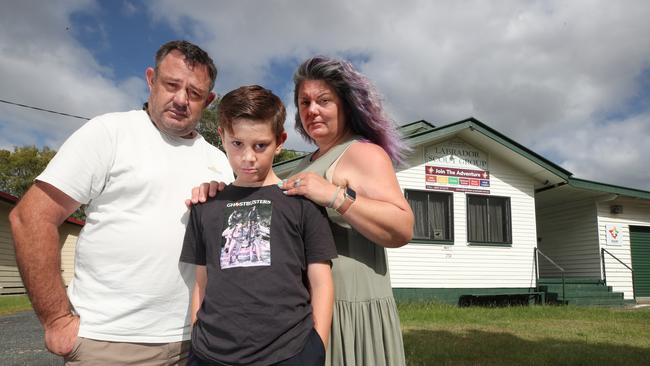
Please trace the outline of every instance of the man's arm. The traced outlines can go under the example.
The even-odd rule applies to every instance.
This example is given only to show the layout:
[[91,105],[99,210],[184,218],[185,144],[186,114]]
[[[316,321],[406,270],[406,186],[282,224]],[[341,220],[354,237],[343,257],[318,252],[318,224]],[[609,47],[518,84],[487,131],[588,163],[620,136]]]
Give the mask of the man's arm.
[[310,288],[311,300],[314,322],[314,327],[321,338],[326,349],[328,344],[329,337],[332,320],[334,297],[334,289],[330,263],[318,262],[308,264],[307,272]]
[[205,292],[207,281],[207,271],[205,265],[196,265],[196,271],[195,269],[196,276],[195,283],[193,289],[192,295],[191,314],[191,320],[193,325],[197,319],[197,314],[202,304],[203,300],[205,296]]
[[14,242],[17,263],[24,284],[35,311],[45,331],[45,342],[48,350],[58,355],[66,355],[71,351],[78,333],[79,319],[72,314],[70,302],[65,290],[61,273],[59,234],[58,228],[81,204],[53,186],[43,182],[36,182],[26,193],[9,215]]

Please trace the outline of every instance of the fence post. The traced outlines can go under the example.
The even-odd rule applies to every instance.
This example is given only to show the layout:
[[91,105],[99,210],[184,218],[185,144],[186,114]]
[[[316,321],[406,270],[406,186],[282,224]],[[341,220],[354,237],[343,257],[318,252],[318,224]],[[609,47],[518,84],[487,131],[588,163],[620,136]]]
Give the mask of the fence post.
[[606,274],[605,255],[605,249],[603,248],[601,248],[601,257],[603,272],[603,281],[605,285],[607,285]]
[[536,246],[534,249],[534,262],[536,274],[536,285],[538,288],[539,284],[539,269],[538,258],[538,254],[537,252],[538,250]]

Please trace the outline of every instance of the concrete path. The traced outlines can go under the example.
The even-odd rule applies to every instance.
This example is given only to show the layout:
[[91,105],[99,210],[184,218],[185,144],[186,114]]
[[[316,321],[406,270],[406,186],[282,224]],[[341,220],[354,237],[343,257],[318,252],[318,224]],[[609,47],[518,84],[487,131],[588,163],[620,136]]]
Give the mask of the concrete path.
[[42,328],[35,315],[32,311],[27,311],[5,316],[0,316],[0,366],[63,366],[63,359],[50,353],[46,350],[44,345]]

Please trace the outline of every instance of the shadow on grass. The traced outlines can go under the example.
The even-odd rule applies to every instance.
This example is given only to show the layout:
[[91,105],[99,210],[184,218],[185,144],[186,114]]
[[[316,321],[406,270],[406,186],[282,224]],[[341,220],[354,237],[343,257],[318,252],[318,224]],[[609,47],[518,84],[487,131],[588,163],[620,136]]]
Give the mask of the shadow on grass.
[[548,338],[534,341],[522,339],[507,333],[487,332],[479,330],[471,330],[462,334],[433,330],[407,330],[403,333],[404,338],[407,366],[440,365],[600,365],[646,365],[650,357],[650,348],[644,348],[603,343],[593,343],[577,341],[568,341]]

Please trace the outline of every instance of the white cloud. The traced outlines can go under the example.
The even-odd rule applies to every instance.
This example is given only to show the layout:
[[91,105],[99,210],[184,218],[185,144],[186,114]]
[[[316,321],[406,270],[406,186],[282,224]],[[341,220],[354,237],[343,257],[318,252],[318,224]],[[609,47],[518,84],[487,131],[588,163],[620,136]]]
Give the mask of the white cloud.
[[123,14],[128,17],[132,16],[138,13],[140,10],[137,6],[130,1],[124,1],[122,5],[122,10],[121,8],[122,14]]
[[[111,79],[112,70],[106,68],[96,61],[88,50],[84,49],[72,36],[70,15],[75,12],[93,12],[97,5],[91,1],[70,1],[48,2],[23,1],[12,3],[10,11],[0,12],[0,78],[2,85],[0,92],[1,99],[71,114],[92,117],[99,114],[133,107],[133,100],[141,100],[145,90],[144,80],[132,79],[118,81]],[[0,145],[46,144],[56,149],[70,133],[80,126],[83,121],[71,118],[62,118],[52,114],[2,105],[1,114],[3,134]]]
[[544,137],[541,144],[543,149],[556,152],[563,160],[558,162],[562,167],[573,173],[576,177],[589,179],[599,182],[609,183],[628,187],[648,189],[648,165],[647,160],[650,155],[650,144],[647,143],[650,136],[650,112],[629,118],[609,121],[602,124],[594,124],[587,129],[582,126],[576,126],[565,129],[562,133],[550,134]]

